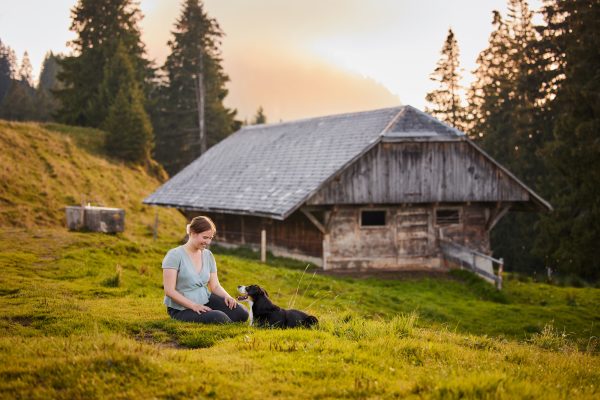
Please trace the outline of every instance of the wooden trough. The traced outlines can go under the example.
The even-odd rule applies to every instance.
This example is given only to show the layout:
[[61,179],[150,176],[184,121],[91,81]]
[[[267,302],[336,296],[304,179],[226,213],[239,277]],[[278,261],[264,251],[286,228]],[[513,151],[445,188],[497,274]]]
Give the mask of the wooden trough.
[[69,230],[84,230],[96,232],[111,233],[124,232],[125,213],[124,209],[104,207],[84,206],[66,206],[66,213],[67,226]]

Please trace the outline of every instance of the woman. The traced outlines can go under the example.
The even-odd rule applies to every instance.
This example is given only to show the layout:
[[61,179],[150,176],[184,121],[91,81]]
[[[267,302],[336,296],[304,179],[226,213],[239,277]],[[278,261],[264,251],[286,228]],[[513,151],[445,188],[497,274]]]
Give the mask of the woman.
[[237,303],[235,299],[226,292],[219,282],[215,260],[211,252],[207,249],[216,232],[216,227],[212,220],[204,216],[197,216],[187,226],[188,241],[183,245],[169,250],[163,260],[163,283],[165,294],[164,304],[167,305],[167,311],[171,318],[183,321],[203,323],[222,323],[246,321],[248,317],[247,311]]

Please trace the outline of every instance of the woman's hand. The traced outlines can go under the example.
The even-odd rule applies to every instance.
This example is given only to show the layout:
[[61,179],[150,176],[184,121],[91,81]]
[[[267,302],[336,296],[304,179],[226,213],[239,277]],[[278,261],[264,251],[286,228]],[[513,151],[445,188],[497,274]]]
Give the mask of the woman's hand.
[[230,309],[236,308],[238,303],[235,299],[226,292],[220,284],[217,273],[215,272],[211,272],[210,277],[208,282],[208,286],[210,291],[223,299],[227,307]]
[[228,295],[224,297],[224,301],[227,306],[231,309],[237,307],[237,301],[232,297]]
[[199,304],[195,304],[190,308],[194,311],[200,314],[212,310],[210,307],[203,305]]

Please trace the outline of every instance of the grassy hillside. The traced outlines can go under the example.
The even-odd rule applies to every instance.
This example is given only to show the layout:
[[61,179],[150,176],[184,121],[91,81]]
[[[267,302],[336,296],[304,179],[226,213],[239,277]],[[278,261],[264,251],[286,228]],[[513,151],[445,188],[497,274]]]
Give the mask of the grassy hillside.
[[[152,240],[151,228],[156,210],[141,205],[141,199],[160,184],[143,171],[113,162],[101,154],[101,132],[51,125],[0,123],[0,160],[11,172],[3,171],[0,200],[0,398],[14,399],[59,398],[79,399],[110,398],[267,398],[282,399],[393,398],[513,398],[586,399],[600,397],[600,363],[599,352],[600,290],[591,288],[566,288],[508,280],[502,294],[470,275],[459,272],[442,279],[415,277],[406,280],[341,278],[312,273],[314,269],[287,260],[271,259],[267,265],[238,254],[215,248],[221,281],[230,294],[238,284],[258,283],[266,287],[277,304],[309,310],[321,319],[318,327],[311,330],[267,330],[236,324],[225,326],[202,326],[169,320],[162,303],[160,262],[166,250],[178,243],[185,222],[175,210],[160,210],[160,240]],[[117,235],[69,232],[64,227],[62,208],[80,195],[106,205],[126,208],[127,232]]]
[[159,186],[159,181],[140,167],[131,167],[107,158],[103,152],[104,132],[92,129],[71,127],[55,124],[13,123],[0,120],[0,217],[0,226],[31,229],[45,227],[65,226],[65,206],[86,203],[103,206],[123,208],[126,212],[127,234],[151,235],[155,214],[158,210],[161,231],[170,236],[175,225],[179,230],[183,220],[179,213],[174,210],[155,209],[141,204],[141,200]]

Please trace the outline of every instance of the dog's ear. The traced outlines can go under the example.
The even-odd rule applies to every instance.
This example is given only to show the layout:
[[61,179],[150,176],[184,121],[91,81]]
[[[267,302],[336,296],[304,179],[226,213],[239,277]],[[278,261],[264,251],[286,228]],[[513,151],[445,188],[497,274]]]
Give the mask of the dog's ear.
[[259,286],[257,285],[252,284],[252,285],[246,287],[247,293],[252,296],[254,296],[260,293],[261,291]]
[[264,289],[261,286],[260,290],[262,294],[266,297],[269,297],[268,292]]

